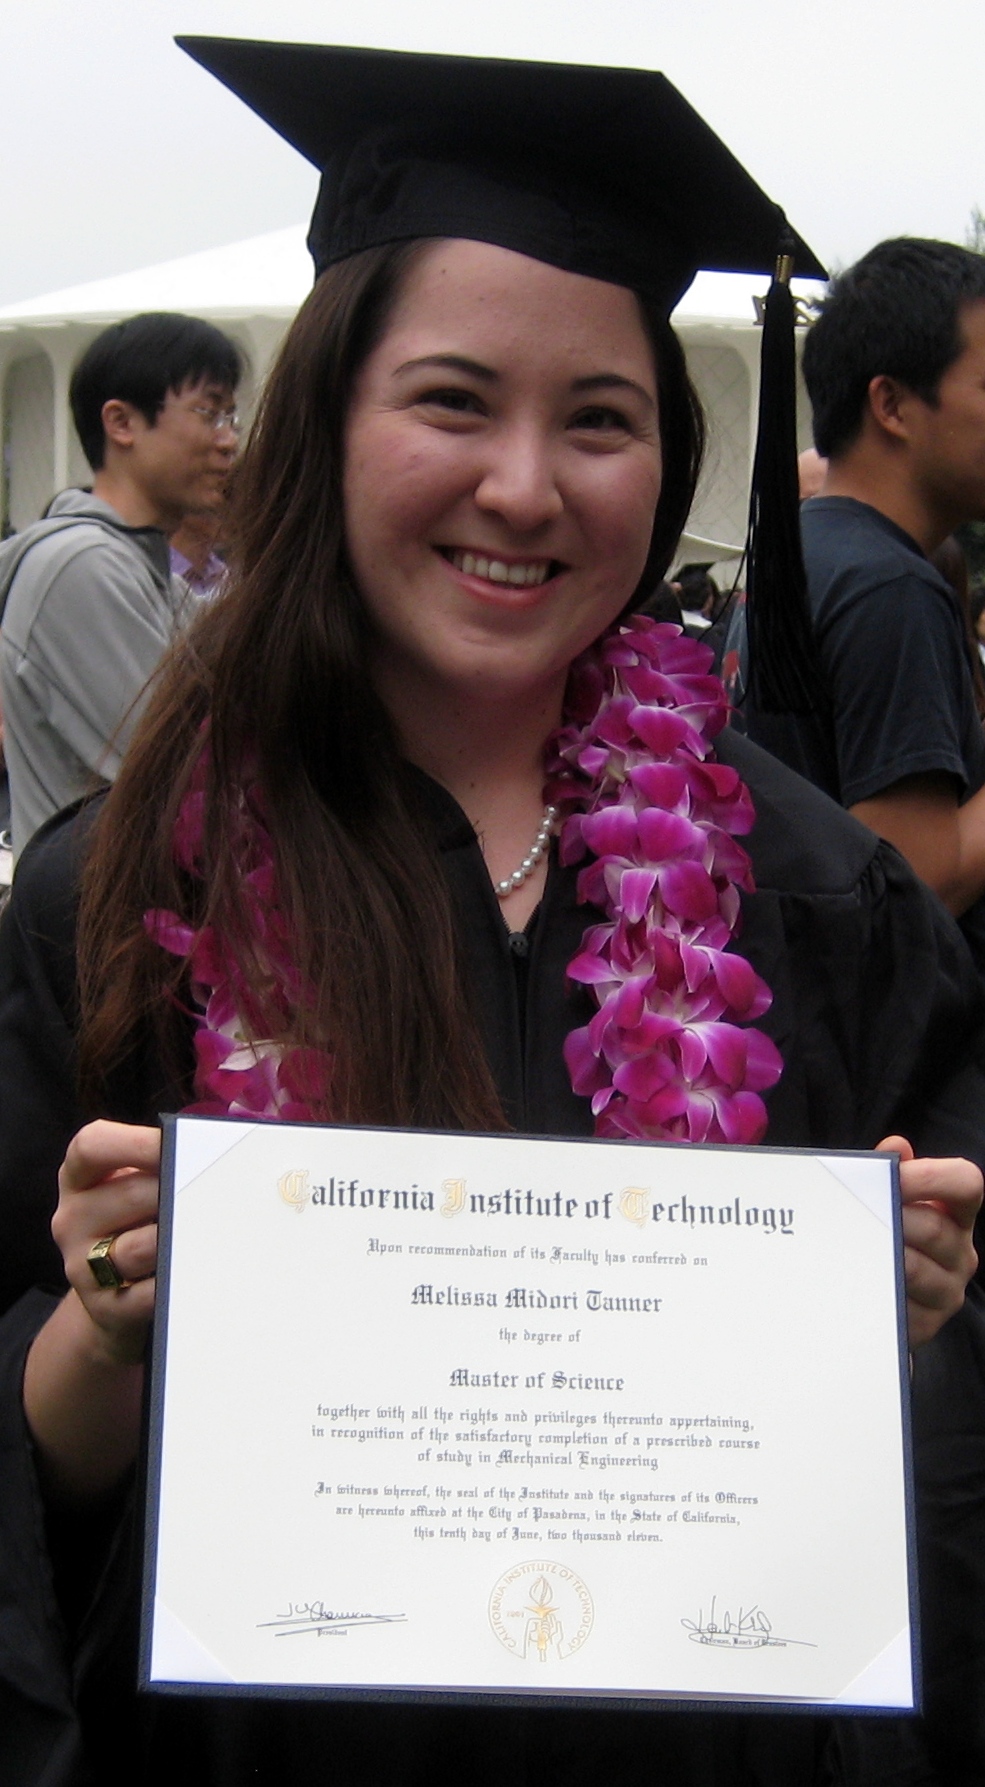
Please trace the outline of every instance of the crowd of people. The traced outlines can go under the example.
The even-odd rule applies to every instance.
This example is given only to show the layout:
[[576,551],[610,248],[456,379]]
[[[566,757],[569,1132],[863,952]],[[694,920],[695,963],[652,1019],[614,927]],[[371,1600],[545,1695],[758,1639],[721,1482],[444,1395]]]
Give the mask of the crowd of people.
[[[756,671],[762,614],[723,600],[703,563],[668,582],[702,462],[703,420],[669,316],[698,265],[772,265],[777,211],[661,76],[286,46],[210,46],[218,73],[325,169],[310,240],[317,280],[284,343],[239,458],[239,350],[211,324],[163,313],[118,323],[90,345],[72,379],[72,415],[94,477],[0,549],[0,683],[16,875],[0,934],[0,1772],[10,1787],[247,1787],[419,1787],[459,1779],[562,1787],[979,1787],[985,1776],[985,1305],[973,1242],[985,1164],[985,700],[970,607],[935,556],[962,521],[985,517],[985,260],[943,242],[884,242],[833,283],[804,353],[819,458],[801,518],[813,698],[785,713]],[[327,1702],[136,1694],[141,1397],[155,1286],[160,1113],[203,1104],[216,1113],[421,1128],[892,1151],[901,1159],[924,1684],[921,1716]],[[765,1040],[724,1077],[685,996],[698,933],[659,875],[644,817],[659,803],[704,843],[693,867],[722,930],[709,954],[729,991],[717,1008],[723,1033],[758,1031]],[[602,926],[630,941],[637,999],[600,1026],[599,996],[567,969]],[[586,894],[572,838],[618,800],[631,814],[626,880]],[[674,999],[676,1031],[648,1090],[637,1070]],[[618,709],[640,766],[628,794],[610,717]],[[651,708],[629,712],[627,664]],[[717,650],[733,706],[708,674]]]

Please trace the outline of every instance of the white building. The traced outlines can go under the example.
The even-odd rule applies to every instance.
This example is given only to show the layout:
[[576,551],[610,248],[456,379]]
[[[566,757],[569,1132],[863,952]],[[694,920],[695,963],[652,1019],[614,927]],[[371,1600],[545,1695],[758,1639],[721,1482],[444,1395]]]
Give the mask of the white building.
[[[173,310],[209,318],[237,340],[251,369],[241,406],[247,416],[280,341],[311,283],[311,265],[300,226],[0,308],[0,436],[4,445],[0,478],[0,517],[4,531],[18,530],[40,515],[54,493],[67,485],[92,481],[69,415],[68,390],[72,369],[88,342],[107,324],[145,310]],[[767,280],[741,275],[701,273],[673,316],[709,420],[709,451],[680,559],[729,559],[744,541],[758,398],[759,329],[754,298],[765,290]],[[806,397],[800,392],[800,445],[810,442]],[[804,291],[821,289],[807,281]]]

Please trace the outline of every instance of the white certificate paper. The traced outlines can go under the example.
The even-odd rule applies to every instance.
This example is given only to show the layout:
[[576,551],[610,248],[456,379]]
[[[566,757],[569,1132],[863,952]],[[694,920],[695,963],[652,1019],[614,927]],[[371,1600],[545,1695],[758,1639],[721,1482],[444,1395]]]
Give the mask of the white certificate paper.
[[619,1144],[178,1118],[167,1120],[159,1297],[152,1379],[142,1685],[164,1691],[612,1700],[911,1709],[917,1701],[902,1268],[895,1157],[779,1150]]

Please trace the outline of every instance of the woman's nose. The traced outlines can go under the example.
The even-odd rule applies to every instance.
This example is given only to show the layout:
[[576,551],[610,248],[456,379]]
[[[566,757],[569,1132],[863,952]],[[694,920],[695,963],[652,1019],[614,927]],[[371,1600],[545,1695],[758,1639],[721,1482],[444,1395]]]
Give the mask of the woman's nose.
[[496,441],[490,443],[490,455],[475,492],[475,499],[479,508],[499,514],[516,533],[531,533],[559,516],[565,507],[549,442],[531,431],[505,431]]

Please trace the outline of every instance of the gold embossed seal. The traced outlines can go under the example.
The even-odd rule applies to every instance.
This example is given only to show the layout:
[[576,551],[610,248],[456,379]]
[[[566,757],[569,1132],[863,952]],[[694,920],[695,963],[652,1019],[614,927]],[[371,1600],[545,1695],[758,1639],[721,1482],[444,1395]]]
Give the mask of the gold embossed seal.
[[498,1579],[489,1601],[489,1621],[498,1640],[513,1656],[545,1664],[550,1660],[565,1661],[583,1646],[591,1631],[595,1614],[591,1596],[583,1580],[567,1565],[541,1560],[513,1565]]

